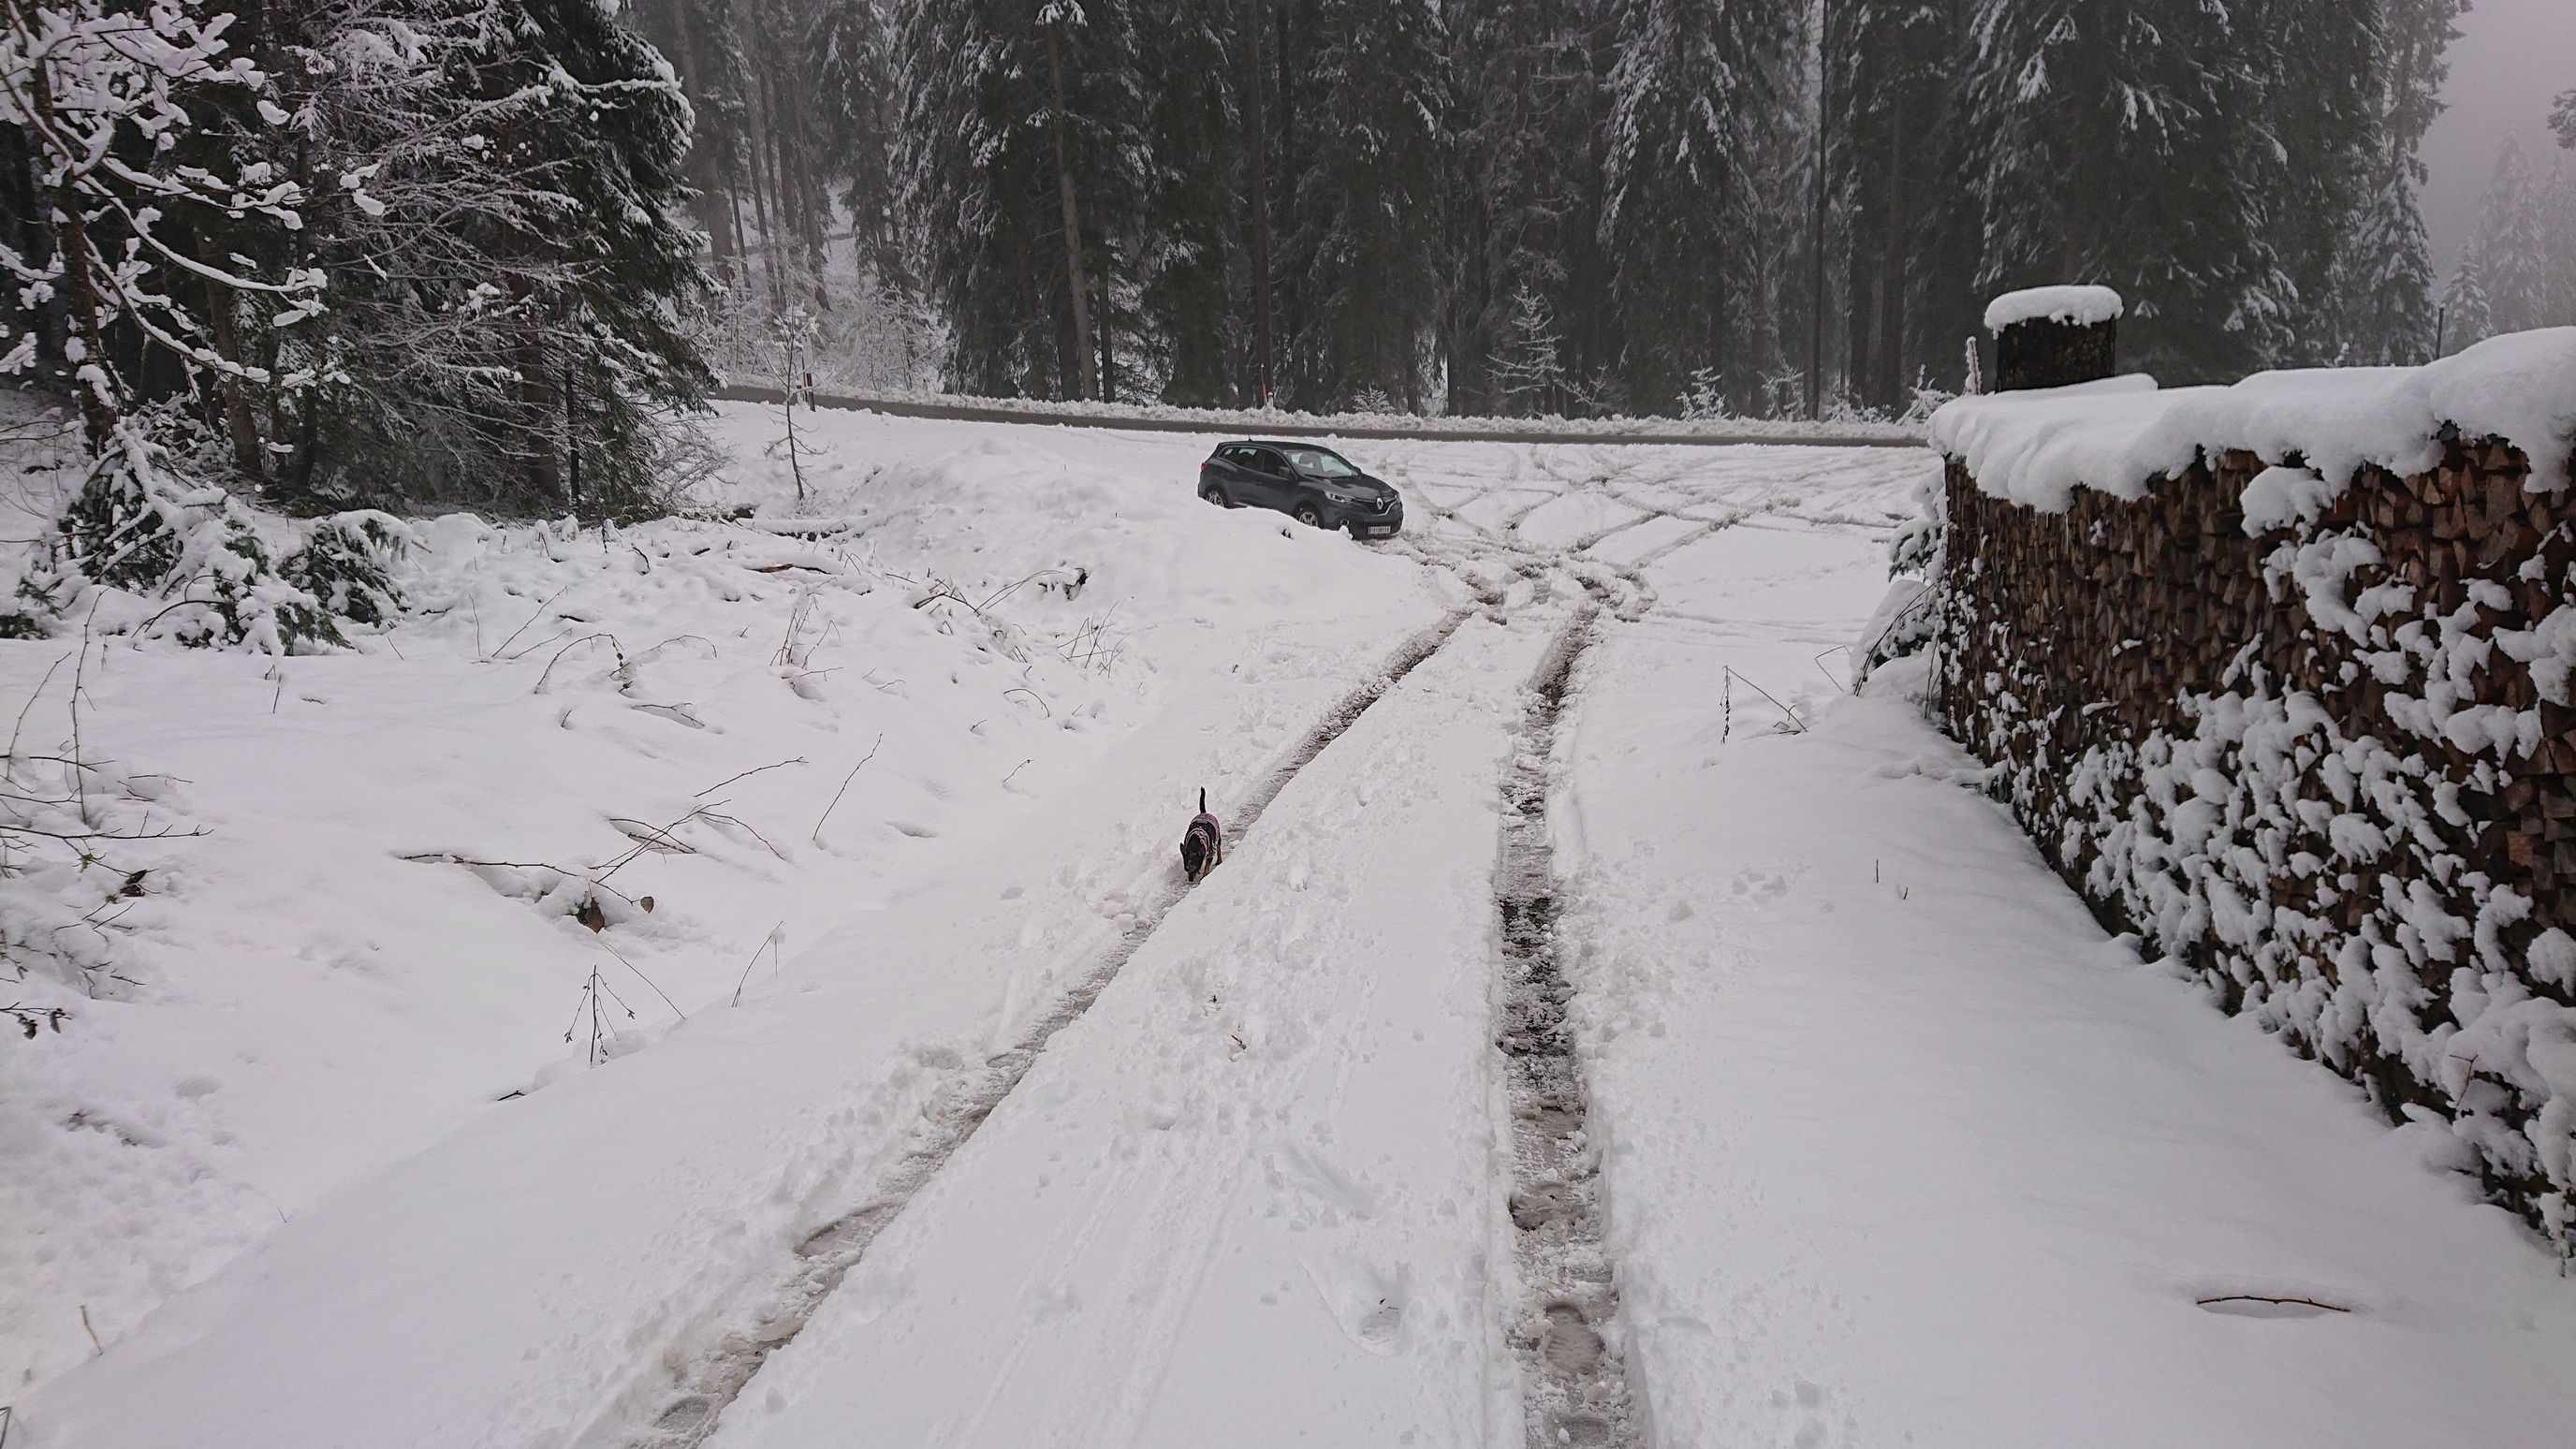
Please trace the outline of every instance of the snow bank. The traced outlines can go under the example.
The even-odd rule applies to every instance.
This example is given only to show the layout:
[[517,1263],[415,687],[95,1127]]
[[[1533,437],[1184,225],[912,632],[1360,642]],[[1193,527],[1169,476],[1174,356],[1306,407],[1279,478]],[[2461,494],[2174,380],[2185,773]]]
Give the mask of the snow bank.
[[2469,439],[2503,438],[2533,458],[2532,487],[2565,487],[2568,458],[2576,448],[2576,326],[2495,337],[2427,366],[2290,370],[2255,374],[2234,385],[2163,389],[2141,374],[2070,386],[1958,398],[1935,413],[1928,428],[1932,447],[1965,463],[1982,492],[2046,511],[2064,511],[2078,485],[2127,499],[2145,495],[2154,479],[2176,477],[2201,455],[2243,448],[2274,464],[2297,460],[2339,490],[2366,464],[2402,474],[2424,471],[2440,460],[2439,436],[2447,424]]
[[[1649,1398],[1656,1443],[1675,1445],[1919,1445],[1922,1449],[2563,1443],[2576,1406],[2576,1297],[2538,1242],[2425,1162],[2450,1150],[2433,1129],[2386,1130],[2331,1078],[2100,931],[1981,789],[1991,774],[1930,731],[1903,689],[1921,655],[1881,672],[1871,697],[1831,705],[1808,734],[1710,737],[1704,706],[1672,686],[1754,646],[1746,634],[1677,641],[1635,632],[1594,653],[1571,791],[1592,849],[1559,928],[1576,980],[1614,1232],[1628,1363]],[[2226,1294],[2306,1297],[2350,1311],[2261,1320],[2223,1315]]]
[[1984,314],[1984,326],[1991,334],[2023,322],[2042,319],[2089,327],[2117,319],[2124,313],[2124,302],[2118,291],[2100,285],[2056,285],[2007,292],[1992,299]]

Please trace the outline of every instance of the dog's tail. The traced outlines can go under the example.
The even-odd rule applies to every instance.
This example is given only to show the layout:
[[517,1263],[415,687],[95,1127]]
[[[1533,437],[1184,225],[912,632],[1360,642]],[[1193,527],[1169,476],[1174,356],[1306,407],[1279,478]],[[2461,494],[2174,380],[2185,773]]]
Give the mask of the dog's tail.
[[1199,813],[1203,814],[1207,813],[1207,799],[1205,790],[1202,786],[1199,791]]

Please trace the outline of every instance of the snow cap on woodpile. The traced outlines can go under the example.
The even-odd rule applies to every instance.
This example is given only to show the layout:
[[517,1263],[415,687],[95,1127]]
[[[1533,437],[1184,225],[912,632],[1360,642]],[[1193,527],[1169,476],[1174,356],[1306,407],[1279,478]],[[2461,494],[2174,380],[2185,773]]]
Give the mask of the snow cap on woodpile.
[[1993,298],[1984,314],[1984,327],[1991,333],[1999,333],[2010,326],[2033,320],[2046,320],[2087,327],[2121,318],[2125,304],[2119,292],[2101,285],[2052,285],[2012,291]]
[[1929,441],[1943,454],[1964,463],[1982,492],[2046,511],[2064,511],[2078,485],[2127,499],[2144,496],[2154,479],[2180,476],[2201,455],[2242,448],[2275,465],[2296,457],[2339,494],[2363,465],[2377,465],[2404,476],[2437,466],[2446,424],[2468,440],[2503,439],[2531,458],[2530,488],[2553,491],[2568,486],[2571,453],[2576,453],[2576,327],[2558,327],[2498,336],[2425,366],[2288,370],[2255,374],[2233,385],[2159,389],[2152,378],[2138,373],[2064,387],[1961,397],[1940,408],[1929,421]]

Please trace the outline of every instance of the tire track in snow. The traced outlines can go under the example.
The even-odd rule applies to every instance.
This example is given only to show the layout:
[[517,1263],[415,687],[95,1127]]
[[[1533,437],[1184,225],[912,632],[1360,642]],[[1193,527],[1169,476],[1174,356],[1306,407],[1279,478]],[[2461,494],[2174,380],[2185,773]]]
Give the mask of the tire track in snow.
[[[1702,526],[1622,567],[1581,557],[1592,536],[1560,549],[1531,548],[1516,536],[1524,518],[1582,484],[1573,485],[1508,514],[1499,534],[1439,506],[1434,516],[1469,530],[1469,536],[1426,536],[1401,551],[1464,582],[1479,599],[1411,641],[1313,727],[1298,747],[1232,810],[1236,836],[1246,835],[1285,786],[1475,614],[1504,619],[1514,605],[1462,566],[1474,557],[1499,555],[1537,588],[1527,604],[1544,604],[1548,577],[1562,572],[1593,599],[1539,671],[1508,791],[1498,908],[1503,920],[1504,958],[1498,1025],[1514,1149],[1512,1205],[1520,1285],[1530,1295],[1511,1342],[1523,1361],[1528,1437],[1533,1446],[1634,1443],[1632,1400],[1624,1369],[1604,1335],[1618,1300],[1601,1240],[1596,1163],[1583,1136],[1584,1094],[1563,1017],[1570,991],[1556,967],[1552,938],[1556,906],[1544,816],[1553,736],[1574,662],[1591,640],[1600,613],[1634,622],[1657,602],[1643,571],[1652,560],[1769,508],[1766,503],[1713,521],[1657,508],[1646,515],[1681,517]],[[1055,1033],[1083,1016],[1186,891],[1169,881],[1149,887],[1129,924],[1013,1047],[953,1077],[936,1091],[909,1146],[862,1204],[801,1240],[792,1272],[724,1320],[733,1326],[677,1363],[654,1406],[606,1415],[582,1442],[597,1449],[695,1449],[776,1349],[794,1338],[880,1234],[1024,1078]],[[1604,492],[1626,469],[1613,467],[1597,481]]]
[[1635,1396],[1613,1327],[1620,1298],[1604,1238],[1598,1154],[1588,1132],[1588,1095],[1565,1010],[1574,992],[1559,967],[1556,930],[1560,907],[1548,823],[1555,737],[1577,661],[1595,637],[1600,611],[1586,608],[1570,625],[1532,680],[1519,745],[1507,774],[1496,893],[1501,945],[1495,1010],[1512,1164],[1509,1204],[1520,1305],[1506,1335],[1521,1369],[1525,1441],[1532,1449],[1641,1443]]
[[[658,1401],[623,1413],[613,1408],[579,1443],[633,1449],[693,1449],[711,1435],[724,1409],[737,1399],[772,1353],[796,1337],[882,1232],[1024,1078],[1057,1032],[1082,1017],[1188,891],[1162,871],[1122,932],[1011,1048],[952,1077],[934,1092],[906,1149],[861,1204],[805,1237],[794,1249],[796,1264],[788,1275],[742,1297],[759,1308],[725,1316],[731,1326],[712,1342],[679,1356]],[[1233,835],[1240,841],[1285,787],[1411,672],[1438,652],[1478,609],[1465,607],[1409,641],[1311,728],[1295,750],[1232,809]]]

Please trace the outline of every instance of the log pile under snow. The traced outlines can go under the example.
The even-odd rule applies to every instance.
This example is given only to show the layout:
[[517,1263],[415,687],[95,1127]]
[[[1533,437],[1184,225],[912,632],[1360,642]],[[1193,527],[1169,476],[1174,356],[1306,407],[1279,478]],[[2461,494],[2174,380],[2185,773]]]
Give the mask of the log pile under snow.
[[2497,339],[2430,367],[2265,374],[2231,387],[2158,391],[2142,378],[1961,400],[1933,419],[1933,440],[1948,456],[1933,689],[1950,732],[2000,767],[1998,785],[2034,841],[2113,929],[2135,931],[2293,1046],[2365,1085],[2393,1118],[2447,1121],[2488,1192],[2568,1248],[2576,1244],[2576,658],[2576,328]]

